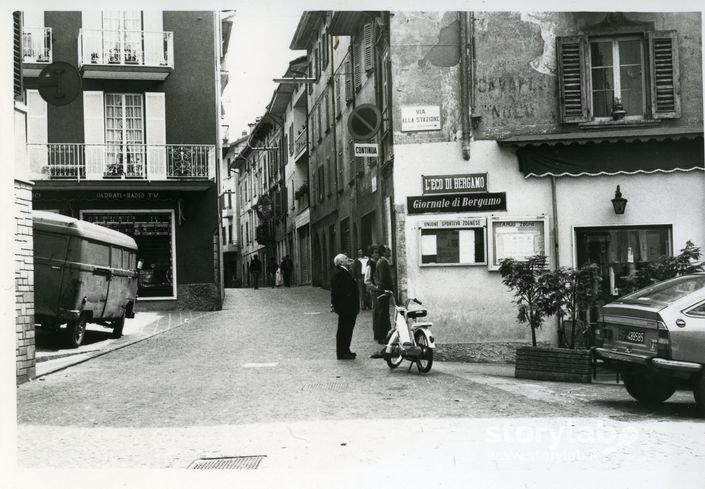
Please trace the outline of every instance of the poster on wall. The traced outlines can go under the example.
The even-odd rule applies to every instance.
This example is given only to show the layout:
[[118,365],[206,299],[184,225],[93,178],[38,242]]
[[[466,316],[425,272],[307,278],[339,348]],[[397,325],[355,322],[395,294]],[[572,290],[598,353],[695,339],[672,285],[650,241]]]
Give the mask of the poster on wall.
[[486,263],[486,253],[485,238],[486,220],[482,218],[474,218],[466,216],[461,216],[448,219],[443,218],[423,220],[419,222],[420,237],[419,242],[420,266],[428,266],[478,265]]
[[535,217],[491,217],[489,223],[489,238],[491,242],[489,249],[490,255],[489,266],[490,270],[498,270],[502,260],[506,258],[512,258],[516,260],[525,260],[532,256],[540,254],[550,257],[550,253],[547,245],[548,219],[545,215]]

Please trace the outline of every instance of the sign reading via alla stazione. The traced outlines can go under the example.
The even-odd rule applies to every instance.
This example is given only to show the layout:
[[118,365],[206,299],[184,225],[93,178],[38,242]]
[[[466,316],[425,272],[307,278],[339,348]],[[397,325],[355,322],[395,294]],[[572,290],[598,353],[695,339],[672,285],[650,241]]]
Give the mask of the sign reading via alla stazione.
[[487,173],[478,173],[474,174],[442,175],[422,175],[422,186],[423,194],[460,193],[486,192],[488,187]]
[[478,193],[470,195],[433,195],[413,196],[407,197],[407,210],[408,214],[459,212],[506,211],[506,192],[498,193]]
[[441,130],[441,125],[440,106],[401,106],[401,132],[426,131]]

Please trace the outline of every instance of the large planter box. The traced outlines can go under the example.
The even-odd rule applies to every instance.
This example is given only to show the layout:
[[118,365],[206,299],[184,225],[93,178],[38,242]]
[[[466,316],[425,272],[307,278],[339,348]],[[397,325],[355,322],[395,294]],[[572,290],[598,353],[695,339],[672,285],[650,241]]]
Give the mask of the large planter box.
[[590,350],[585,349],[577,349],[534,347],[519,347],[516,351],[515,377],[539,380],[591,383],[592,361]]

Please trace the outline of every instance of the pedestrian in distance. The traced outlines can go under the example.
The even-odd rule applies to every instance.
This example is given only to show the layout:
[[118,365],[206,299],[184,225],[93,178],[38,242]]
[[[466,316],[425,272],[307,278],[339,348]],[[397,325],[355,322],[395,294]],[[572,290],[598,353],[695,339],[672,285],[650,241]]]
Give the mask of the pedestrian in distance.
[[[373,315],[373,331],[375,340],[380,344],[386,344],[388,334],[391,329],[391,324],[389,312],[390,302],[389,296],[378,297],[386,290],[392,290],[393,284],[389,259],[391,255],[391,250],[386,245],[379,245],[376,252],[377,260],[374,273],[375,295],[378,296],[376,306]],[[377,359],[382,353],[382,351],[371,356]]]
[[261,273],[261,269],[262,265],[257,255],[255,255],[252,260],[250,264],[250,273],[252,277],[254,290],[257,290],[259,285],[259,278]]
[[286,287],[290,287],[291,280],[291,276],[293,271],[293,264],[291,258],[287,254],[280,264],[280,268],[282,272],[283,278],[283,285]]
[[[377,245],[371,245],[368,249],[368,258],[367,266],[364,272],[364,280],[366,296],[368,297],[369,303],[372,310],[373,318],[373,326],[374,324],[375,311],[377,307],[377,296],[374,281],[374,275],[376,266],[376,262],[378,258],[377,249]],[[373,331],[374,333],[374,326]]]
[[370,309],[369,298],[364,279],[365,279],[364,274],[366,270],[369,259],[366,255],[364,250],[361,247],[358,251],[358,256],[353,263],[353,276],[357,284],[360,302],[360,310],[366,310]]
[[270,256],[267,263],[267,272],[269,276],[271,287],[274,288],[276,284],[276,272],[278,268],[278,264],[273,256]]
[[338,322],[336,336],[336,352],[338,360],[348,360],[355,359],[356,354],[350,350],[353,331],[359,310],[359,302],[358,289],[350,270],[351,260],[343,253],[334,256],[334,269],[331,276],[331,303],[334,311],[338,316]]

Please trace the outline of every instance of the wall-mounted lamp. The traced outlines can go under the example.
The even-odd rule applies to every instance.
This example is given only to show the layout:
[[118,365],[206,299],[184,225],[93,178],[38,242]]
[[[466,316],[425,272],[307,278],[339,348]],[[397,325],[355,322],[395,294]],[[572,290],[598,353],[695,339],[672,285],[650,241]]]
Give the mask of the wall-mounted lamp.
[[620,190],[620,186],[618,185],[615,193],[615,197],[611,200],[614,208],[615,214],[620,215],[624,214],[627,202],[627,199],[623,198]]

